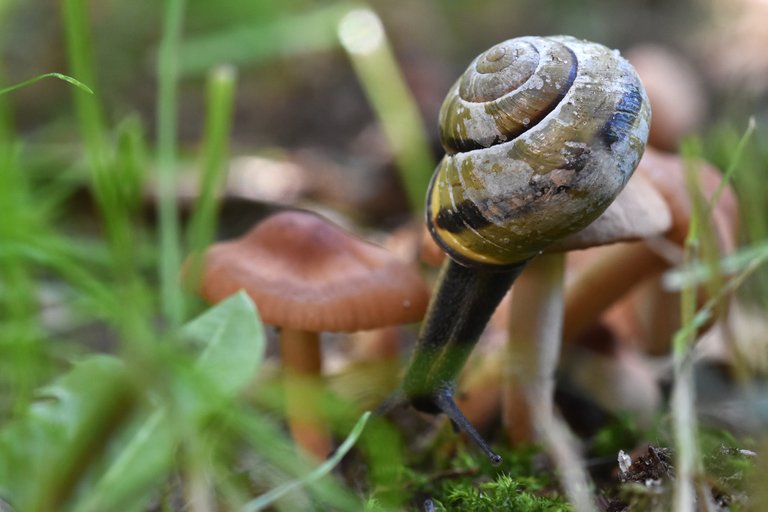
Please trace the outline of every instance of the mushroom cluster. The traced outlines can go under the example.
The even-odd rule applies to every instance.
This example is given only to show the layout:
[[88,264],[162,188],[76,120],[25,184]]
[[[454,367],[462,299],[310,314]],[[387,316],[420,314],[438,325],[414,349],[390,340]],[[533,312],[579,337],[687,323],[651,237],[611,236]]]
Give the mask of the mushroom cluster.
[[[551,391],[541,391],[542,383],[551,382],[560,342],[564,343],[567,356],[560,361],[569,375],[590,392],[600,405],[610,410],[634,410],[641,421],[656,413],[660,398],[656,376],[644,362],[645,355],[668,355],[673,334],[680,326],[678,294],[661,289],[660,276],[666,270],[681,263],[682,252],[692,215],[692,204],[686,182],[685,162],[679,156],[648,148],[627,187],[608,210],[588,228],[552,248],[546,257],[555,257],[558,251],[569,251],[562,293],[552,288],[543,296],[541,291],[553,274],[524,271],[513,288],[511,300],[496,313],[498,324],[509,324],[510,340],[505,364],[497,354],[469,364],[460,386],[459,405],[473,423],[483,425],[496,415],[500,402],[510,438],[516,442],[530,441],[534,438],[529,405],[541,404],[542,396],[550,396]],[[738,211],[735,195],[725,186],[711,210],[711,221],[720,253],[725,254],[735,249]],[[723,184],[721,174],[709,164],[696,165],[698,192],[708,201]],[[583,359],[583,348],[591,352],[591,359]],[[431,252],[430,247],[422,247],[422,254]],[[702,289],[699,301],[708,299]],[[562,332],[556,329],[562,321]]]

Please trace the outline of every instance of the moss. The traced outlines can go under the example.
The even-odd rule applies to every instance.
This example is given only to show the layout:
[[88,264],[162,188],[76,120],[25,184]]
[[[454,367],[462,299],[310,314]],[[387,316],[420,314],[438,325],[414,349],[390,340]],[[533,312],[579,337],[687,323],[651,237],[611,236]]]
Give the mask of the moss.
[[480,512],[484,511],[515,510],[535,512],[561,512],[573,510],[560,496],[540,495],[541,490],[535,478],[514,478],[506,474],[498,474],[494,480],[476,485],[466,482],[456,485],[450,486],[443,498],[431,500],[436,511],[455,510],[471,510]]
[[414,472],[413,478],[408,480],[412,483],[412,505],[416,510],[475,510],[565,511],[572,510],[557,489],[553,473],[545,468],[538,455],[541,450],[532,446],[511,450],[502,450],[503,463],[498,467],[492,466],[486,459],[470,448],[466,450],[460,449],[448,456],[437,459],[442,461],[428,471]]
[[592,439],[590,452],[594,456],[613,457],[614,459],[620,450],[627,450],[637,445],[642,438],[642,434],[629,415],[617,417],[618,418],[598,431]]
[[749,504],[750,485],[754,485],[758,460],[754,444],[748,440],[738,440],[728,432],[723,430],[703,429],[700,438],[701,451],[707,482],[711,489],[715,502],[734,511],[741,510]]

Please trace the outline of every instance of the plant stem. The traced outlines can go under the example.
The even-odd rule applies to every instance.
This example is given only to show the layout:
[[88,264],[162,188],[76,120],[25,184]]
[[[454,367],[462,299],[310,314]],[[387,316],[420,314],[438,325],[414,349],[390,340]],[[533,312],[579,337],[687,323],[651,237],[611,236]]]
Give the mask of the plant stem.
[[157,153],[158,163],[158,181],[160,237],[160,276],[162,309],[171,327],[179,326],[183,317],[183,305],[181,293],[177,283],[180,261],[179,230],[175,196],[175,192],[177,89],[177,56],[185,4],[185,0],[166,0],[163,27],[163,35],[160,45],[158,59]]
[[695,508],[695,493],[693,480],[697,465],[696,427],[695,400],[693,385],[693,367],[691,359],[683,360],[676,356],[674,360],[674,373],[675,377],[670,406],[672,414],[674,437],[677,455],[675,465],[674,508],[675,512],[692,512]]
[[191,289],[197,290],[202,267],[202,250],[213,240],[217,219],[217,201],[226,179],[228,143],[231,128],[235,83],[235,69],[228,66],[222,66],[212,71],[208,78],[207,91],[207,106],[203,153],[201,165],[197,200],[194,211],[190,219],[187,234],[187,244],[192,253],[191,265],[188,274],[192,280]]
[[371,9],[352,9],[340,22],[338,31],[342,46],[346,51],[365,93],[374,109],[387,138],[413,213],[420,216],[424,210],[425,192],[435,165],[429,147],[420,113],[403,77],[387,39],[380,19]]
[[[701,466],[697,444],[698,429],[695,408],[695,392],[693,380],[693,367],[691,357],[691,350],[695,341],[695,330],[687,327],[694,325],[696,313],[696,286],[692,284],[681,289],[681,328],[673,338],[672,351],[674,381],[671,402],[671,413],[676,452],[674,496],[674,512],[692,512],[695,508],[695,494],[694,479]],[[697,181],[698,166],[695,162],[699,156],[696,150],[691,144],[685,144],[682,149],[685,162],[686,183],[692,204],[692,217],[685,242],[684,265],[690,265],[700,254],[700,233],[701,225],[708,220],[704,217],[703,203]]]
[[[110,143],[103,110],[100,101],[101,97],[83,86],[72,89],[80,132],[84,142],[85,152],[90,170],[90,190],[96,201],[103,224],[111,255],[110,261],[113,280],[112,287],[118,286],[123,300],[121,306],[110,311],[121,332],[134,345],[149,340],[150,328],[147,321],[146,290],[137,262],[139,258],[135,220],[131,215],[136,210],[121,192],[124,188],[126,176],[119,173],[119,164],[127,169],[132,164],[118,160],[126,155],[118,150],[116,155]],[[61,7],[65,30],[68,62],[73,74],[97,90],[92,51],[93,45],[88,23],[87,6],[85,0],[65,0]]]

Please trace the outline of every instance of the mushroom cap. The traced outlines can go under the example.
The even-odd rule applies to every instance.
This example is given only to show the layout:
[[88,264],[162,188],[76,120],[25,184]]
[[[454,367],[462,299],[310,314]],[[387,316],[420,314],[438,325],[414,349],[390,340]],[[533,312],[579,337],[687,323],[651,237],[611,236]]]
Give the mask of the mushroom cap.
[[[672,214],[672,226],[665,236],[682,247],[687,235],[692,214],[692,204],[686,184],[685,161],[678,155],[647,148],[634,175],[648,179],[663,197]],[[738,215],[738,204],[733,190],[726,185],[712,211],[712,222],[717,235],[721,250],[728,252],[736,246]],[[700,191],[705,199],[709,201],[722,182],[722,174],[710,164],[701,161],[698,166],[697,179]]]
[[428,301],[427,286],[416,269],[392,256],[385,249],[361,240],[316,214],[291,210],[271,215],[240,238],[215,244],[206,251],[200,293],[208,301],[217,302],[242,289],[254,300],[264,321],[270,324],[307,331],[353,331],[418,321],[423,317]]
[[548,249],[547,252],[562,252],[621,242],[643,239],[663,234],[672,227],[672,216],[670,210],[662,196],[648,179],[635,173],[617,198],[600,217],[584,229],[564,239]]
[[432,267],[439,267],[443,262],[447,256],[445,252],[435,241],[429,232],[427,225],[424,222],[421,226],[419,253],[419,257],[421,261]]

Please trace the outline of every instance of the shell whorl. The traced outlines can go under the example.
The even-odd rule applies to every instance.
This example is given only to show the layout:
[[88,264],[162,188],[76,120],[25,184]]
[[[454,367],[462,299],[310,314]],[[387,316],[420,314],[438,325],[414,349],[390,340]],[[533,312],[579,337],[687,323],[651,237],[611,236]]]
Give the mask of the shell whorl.
[[427,198],[427,222],[434,239],[454,260],[466,265],[508,266],[526,260],[561,238],[582,229],[599,216],[616,197],[640,161],[648,133],[650,110],[644,89],[631,65],[617,53],[601,45],[564,36],[516,38],[500,43],[477,57],[449,92],[440,111],[440,135],[446,154],[433,176]]

